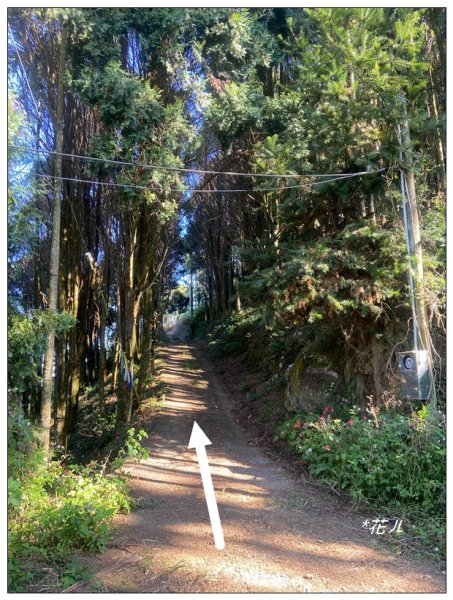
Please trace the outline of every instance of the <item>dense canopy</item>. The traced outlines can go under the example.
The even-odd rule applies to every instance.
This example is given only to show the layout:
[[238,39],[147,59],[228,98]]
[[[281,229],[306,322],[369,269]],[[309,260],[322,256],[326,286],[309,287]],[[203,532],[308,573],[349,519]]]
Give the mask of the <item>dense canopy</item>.
[[41,425],[44,447],[70,452],[78,428],[81,397],[96,389],[96,413],[114,417],[113,429],[127,426],[154,380],[156,351],[162,338],[164,315],[188,312],[194,336],[211,330],[212,345],[225,354],[242,354],[271,375],[283,375],[298,357],[307,364],[327,366],[339,375],[339,394],[352,402],[385,401],[398,395],[396,351],[420,347],[431,352],[437,403],[442,409],[445,398],[445,191],[446,29],[444,8],[89,8],[10,8],[8,14],[9,113],[8,262],[8,383],[10,411]]
[[[129,421],[135,391],[138,400],[151,368],[159,325],[182,264],[196,282],[196,301],[209,323],[241,310],[267,341],[268,360],[290,362],[299,347],[315,353],[333,352],[359,398],[388,391],[393,349],[410,341],[411,316],[400,186],[400,168],[414,176],[425,263],[424,298],[436,361],[436,383],[442,395],[444,330],[445,54],[445,15],[442,9],[319,9],[265,8],[217,9],[9,9],[10,113],[9,278],[11,394],[22,398],[27,413],[37,416],[42,412],[39,383],[45,333],[57,327],[56,352],[57,429],[63,442],[75,426],[80,387],[98,382],[103,399],[107,369],[114,371],[113,388],[118,390],[118,421]],[[58,249],[58,291],[55,306],[48,306],[51,257]],[[61,233],[51,246],[55,205],[61,206]],[[122,362],[134,375],[134,392],[117,373]],[[397,133],[406,122],[409,139],[406,146]],[[27,349],[18,348],[26,334]]]

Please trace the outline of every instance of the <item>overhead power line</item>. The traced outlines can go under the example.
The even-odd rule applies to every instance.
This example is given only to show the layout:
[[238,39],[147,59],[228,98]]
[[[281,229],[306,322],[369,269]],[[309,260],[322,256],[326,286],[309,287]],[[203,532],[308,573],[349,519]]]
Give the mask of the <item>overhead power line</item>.
[[214,175],[220,175],[254,177],[281,178],[299,178],[322,177],[345,177],[362,175],[370,173],[368,171],[352,173],[327,173],[289,174],[261,173],[241,172],[222,171],[195,169],[186,168],[164,165],[135,162],[122,161],[97,157],[52,151],[53,150],[40,150],[25,146],[9,145],[8,147],[12,149],[21,150],[34,153],[45,153],[83,160],[123,166],[131,166],[156,170],[167,170],[179,172],[190,173]]
[[180,189],[174,188],[166,189],[154,187],[135,185],[137,184],[122,184],[111,182],[105,182],[60,176],[41,174],[34,172],[30,172],[27,174],[37,177],[48,179],[67,181],[71,181],[79,183],[88,183],[94,185],[101,185],[111,187],[138,189],[163,193],[186,193],[209,194],[217,193],[221,194],[230,193],[276,192],[278,192],[289,189],[309,189],[315,185],[326,184],[334,181],[374,174],[384,171],[386,169],[380,169],[376,171],[368,171],[359,173],[349,174],[327,180],[292,186],[286,186],[275,188],[236,189],[218,189],[214,190],[204,189]]

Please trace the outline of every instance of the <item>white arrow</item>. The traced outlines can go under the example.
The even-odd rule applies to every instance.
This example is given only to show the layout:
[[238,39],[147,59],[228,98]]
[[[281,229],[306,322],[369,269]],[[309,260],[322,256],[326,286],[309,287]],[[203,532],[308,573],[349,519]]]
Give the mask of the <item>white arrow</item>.
[[225,547],[224,537],[219,515],[218,508],[213,485],[205,445],[211,445],[210,441],[196,422],[194,423],[188,447],[188,449],[195,448],[199,464],[203,486],[205,494],[210,519],[216,548],[220,550]]

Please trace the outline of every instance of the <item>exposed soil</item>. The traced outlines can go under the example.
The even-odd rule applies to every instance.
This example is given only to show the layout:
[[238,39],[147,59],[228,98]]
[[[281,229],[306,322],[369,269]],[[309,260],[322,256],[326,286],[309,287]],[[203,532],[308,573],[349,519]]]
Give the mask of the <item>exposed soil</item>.
[[[129,514],[116,517],[117,532],[114,542],[105,553],[92,561],[92,579],[67,591],[114,592],[445,592],[445,578],[439,567],[427,560],[399,555],[397,543],[390,546],[362,527],[363,516],[354,510],[349,503],[307,483],[300,475],[291,475],[277,460],[265,455],[237,424],[231,410],[231,400],[203,353],[177,338],[184,338],[183,331],[176,331],[173,342],[163,349],[162,379],[167,386],[166,400],[162,410],[148,425],[150,458],[138,465],[131,465],[133,495],[141,500],[141,506]],[[220,551],[215,548],[195,451],[186,449],[195,419],[212,442],[207,450],[225,538],[225,549]]]

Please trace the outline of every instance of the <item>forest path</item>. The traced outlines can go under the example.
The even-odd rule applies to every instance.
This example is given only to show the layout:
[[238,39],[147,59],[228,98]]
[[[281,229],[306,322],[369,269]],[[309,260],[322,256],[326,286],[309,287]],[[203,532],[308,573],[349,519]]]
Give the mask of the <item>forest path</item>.
[[[150,457],[138,465],[131,465],[133,495],[142,499],[140,508],[116,518],[117,533],[113,545],[94,562],[93,577],[80,591],[141,592],[439,592],[445,591],[445,579],[431,563],[416,559],[404,559],[376,540],[377,536],[362,528],[362,518],[348,504],[293,477],[271,459],[265,457],[258,448],[249,445],[246,435],[233,420],[228,399],[204,355],[187,343],[175,341],[163,348],[162,378],[168,387],[164,407],[150,425],[148,444]],[[221,552],[215,548],[195,451],[186,449],[195,419],[213,443],[207,449],[226,545]]]

